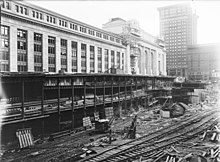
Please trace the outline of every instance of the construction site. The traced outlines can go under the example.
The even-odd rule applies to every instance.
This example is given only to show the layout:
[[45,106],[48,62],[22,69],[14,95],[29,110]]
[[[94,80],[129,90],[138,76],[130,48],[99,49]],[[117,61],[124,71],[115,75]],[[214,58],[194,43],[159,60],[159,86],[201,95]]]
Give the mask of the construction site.
[[[154,162],[161,161],[169,162],[192,161],[219,161],[219,144],[220,140],[219,135],[220,131],[219,122],[219,103],[218,101],[219,89],[218,83],[206,84],[191,82],[176,82],[173,77],[151,77],[135,75],[99,74],[80,74],[70,75],[66,74],[50,75],[22,75],[12,74],[1,78],[3,89],[9,98],[1,103],[2,105],[6,104],[7,108],[3,114],[2,124],[1,149],[1,161],[55,161],[83,161],[87,162],[106,161],[123,161]],[[11,93],[13,88],[18,89],[17,93]],[[30,91],[29,87],[34,85],[35,88]],[[34,102],[33,98],[39,99]]]

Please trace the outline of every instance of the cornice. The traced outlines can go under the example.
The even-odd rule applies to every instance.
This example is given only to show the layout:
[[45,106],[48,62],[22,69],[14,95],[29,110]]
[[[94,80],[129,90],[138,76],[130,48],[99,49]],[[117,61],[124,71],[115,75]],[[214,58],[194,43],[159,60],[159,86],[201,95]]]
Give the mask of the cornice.
[[15,14],[2,11],[1,15],[2,17],[4,16],[10,18],[19,20],[19,21],[35,25],[42,26],[42,27],[51,29],[55,30],[59,32],[63,32],[68,34],[72,34],[80,37],[89,39],[97,41],[101,43],[109,44],[115,46],[122,48],[127,48],[124,46],[119,44],[113,43],[109,41],[109,42],[104,41],[106,40],[101,40],[95,37],[96,36],[92,37],[94,36],[85,35],[82,33],[77,32],[73,31],[70,31],[66,29],[64,29],[58,26],[54,26],[46,23],[44,22],[40,22],[36,20],[32,19],[31,19],[27,17],[24,18],[23,16],[15,15]]

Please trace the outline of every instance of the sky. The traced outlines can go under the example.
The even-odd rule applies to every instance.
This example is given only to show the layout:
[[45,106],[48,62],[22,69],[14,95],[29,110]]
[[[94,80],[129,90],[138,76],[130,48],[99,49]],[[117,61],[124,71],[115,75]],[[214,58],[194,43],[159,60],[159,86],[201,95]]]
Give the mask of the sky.
[[220,22],[218,16],[220,16],[220,1],[165,1],[167,0],[159,1],[93,1],[84,1],[86,0],[80,1],[63,0],[65,1],[57,0],[56,1],[50,0],[46,1],[28,1],[28,2],[42,7],[85,23],[102,29],[102,24],[106,23],[112,18],[119,17],[127,21],[128,20],[134,19],[138,21],[142,29],[148,33],[155,36],[159,36],[159,13],[157,9],[159,7],[167,6],[180,3],[189,2],[196,10],[197,15],[199,16],[198,21],[198,44],[211,43],[220,43]]

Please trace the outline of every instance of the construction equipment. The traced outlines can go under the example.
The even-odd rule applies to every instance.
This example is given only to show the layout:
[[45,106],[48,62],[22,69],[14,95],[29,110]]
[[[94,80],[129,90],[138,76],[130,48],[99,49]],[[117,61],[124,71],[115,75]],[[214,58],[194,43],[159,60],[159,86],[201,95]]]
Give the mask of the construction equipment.
[[109,119],[111,120],[106,119],[102,119],[97,121],[95,121],[95,132],[101,133],[105,133],[109,132],[109,130],[111,126],[111,125],[115,119],[115,117],[113,116]]

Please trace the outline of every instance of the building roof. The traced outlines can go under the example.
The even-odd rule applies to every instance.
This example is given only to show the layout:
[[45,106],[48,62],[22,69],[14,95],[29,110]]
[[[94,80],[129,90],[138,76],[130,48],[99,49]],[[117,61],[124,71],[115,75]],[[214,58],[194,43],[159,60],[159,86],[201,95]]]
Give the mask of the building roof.
[[115,36],[117,37],[121,37],[118,34],[112,33],[97,27],[93,26],[77,20],[70,17],[68,17],[53,11],[47,9],[33,4],[28,2],[29,1],[24,0],[20,0],[18,1],[12,1],[15,3],[22,4],[20,5],[25,5],[29,8],[33,8],[33,9],[41,11],[46,13],[52,16],[59,17],[67,21],[72,21],[76,23],[77,24],[83,25],[83,26],[91,28],[98,31],[106,34],[110,34]]

